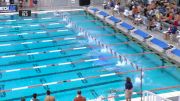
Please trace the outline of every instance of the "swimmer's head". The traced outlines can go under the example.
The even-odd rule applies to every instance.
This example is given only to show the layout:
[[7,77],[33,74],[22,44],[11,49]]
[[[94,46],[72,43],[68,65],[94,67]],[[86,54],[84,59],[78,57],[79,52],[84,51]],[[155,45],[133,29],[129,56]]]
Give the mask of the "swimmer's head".
[[79,89],[77,92],[78,95],[81,95],[81,91]]
[[126,82],[131,82],[131,81],[130,77],[127,77],[126,80]]
[[51,90],[47,90],[46,94],[47,92],[47,95],[50,95],[51,92],[49,91]]

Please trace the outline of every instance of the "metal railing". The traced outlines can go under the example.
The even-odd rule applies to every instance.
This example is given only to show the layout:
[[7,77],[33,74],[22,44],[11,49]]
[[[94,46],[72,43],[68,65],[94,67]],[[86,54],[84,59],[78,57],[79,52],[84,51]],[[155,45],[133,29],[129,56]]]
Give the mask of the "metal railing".
[[149,91],[143,91],[143,101],[173,101],[168,99],[163,98],[160,96]]

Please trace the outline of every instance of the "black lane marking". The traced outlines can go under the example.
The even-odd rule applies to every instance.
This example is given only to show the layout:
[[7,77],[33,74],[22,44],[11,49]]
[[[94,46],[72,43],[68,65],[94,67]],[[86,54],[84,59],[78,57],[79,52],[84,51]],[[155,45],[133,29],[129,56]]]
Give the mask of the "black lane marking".
[[93,89],[90,89],[91,94],[95,97],[93,98],[97,98],[99,96],[97,92]]
[[[5,97],[6,97],[6,92],[0,92],[0,98]],[[5,90],[5,86],[6,85],[2,84],[0,86],[0,91],[3,90]]]
[[[3,74],[1,73],[0,74],[0,79],[4,78],[3,77]],[[0,70],[1,71],[1,68]]]
[[[78,72],[77,75],[79,78],[83,78],[84,77],[81,72]],[[84,83],[85,84],[89,82],[85,79],[86,80],[81,80],[83,84]]]
[[[112,80],[114,81],[110,81],[98,83],[89,85],[76,87],[72,88],[63,89],[63,90],[52,91],[51,94],[63,93],[64,92],[72,91],[80,89],[86,89],[90,87],[102,86],[103,85],[114,83],[118,82],[122,82],[123,81],[124,83],[124,80]],[[4,100],[7,101],[19,100],[21,98],[14,98],[10,99]],[[44,96],[47,94],[45,93],[39,93],[38,96]],[[31,95],[27,95],[29,96],[25,96],[25,98],[30,98],[33,96]]]
[[25,60],[12,62],[8,64],[6,64],[0,65],[1,66],[9,66],[16,65],[29,63],[40,62],[44,61],[57,59],[61,58],[65,58],[78,56],[85,55],[83,54],[77,54],[73,55],[70,55],[57,57],[53,58],[40,60],[34,61],[27,61]]
[[60,50],[62,50],[62,51],[58,52],[61,53],[59,54],[66,55],[66,53],[67,52],[63,51],[63,49],[60,47],[57,48]]
[[[91,66],[83,68],[77,69],[73,70],[75,69],[71,70],[69,70],[57,72],[55,72],[47,74],[38,75],[30,76],[19,78],[5,80],[1,80],[0,83],[3,82],[16,81],[16,80],[29,79],[39,77],[49,76],[52,75],[63,74],[73,72],[85,70],[96,68],[100,68],[106,66],[115,65],[113,64],[105,64],[103,65]],[[53,64],[53,66],[54,66],[54,65]]]
[[[42,73],[40,68],[37,68],[35,69],[36,73]],[[33,66],[35,67],[40,66],[36,63],[34,63]]]
[[71,67],[75,68],[76,66],[70,58],[69,58],[65,60],[67,60],[67,61],[72,63],[71,66]]
[[[41,84],[43,84],[47,83],[46,79],[44,78],[40,78],[39,80]],[[46,91],[50,89],[48,85],[44,86],[43,87],[45,91],[46,89]]]

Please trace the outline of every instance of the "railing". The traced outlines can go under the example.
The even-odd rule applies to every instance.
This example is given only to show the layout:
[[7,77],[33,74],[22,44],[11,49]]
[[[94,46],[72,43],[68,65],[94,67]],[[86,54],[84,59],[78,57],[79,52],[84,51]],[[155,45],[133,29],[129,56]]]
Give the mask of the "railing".
[[143,94],[143,101],[173,101],[168,99],[167,99],[160,97],[160,96],[149,91],[144,91]]

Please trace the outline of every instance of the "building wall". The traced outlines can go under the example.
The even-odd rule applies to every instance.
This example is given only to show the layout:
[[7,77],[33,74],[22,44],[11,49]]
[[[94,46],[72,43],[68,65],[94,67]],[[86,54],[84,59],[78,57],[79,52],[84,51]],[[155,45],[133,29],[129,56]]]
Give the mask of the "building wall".
[[[74,8],[80,8],[79,5],[79,0],[39,0],[38,8],[45,9],[59,9]],[[94,5],[102,5],[103,1],[104,0],[91,0],[91,4]]]

